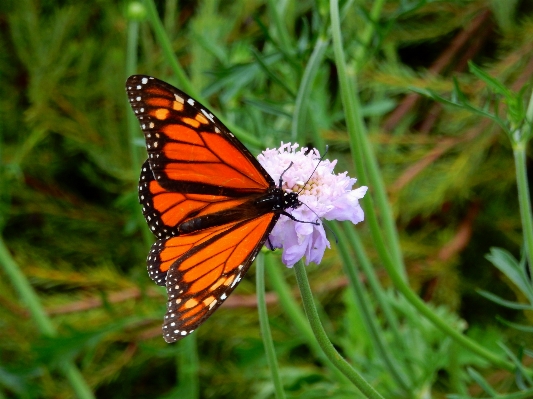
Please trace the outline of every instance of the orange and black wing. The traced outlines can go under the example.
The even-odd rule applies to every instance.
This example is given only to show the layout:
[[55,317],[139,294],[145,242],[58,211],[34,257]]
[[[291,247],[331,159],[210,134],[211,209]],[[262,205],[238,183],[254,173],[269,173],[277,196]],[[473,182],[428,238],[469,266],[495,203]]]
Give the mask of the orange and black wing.
[[156,181],[148,160],[142,165],[138,189],[139,193],[139,201],[142,205],[142,211],[150,229],[156,237],[161,238],[169,237],[180,233],[179,228],[184,222],[207,215],[212,215],[242,206],[252,198],[258,197],[259,193],[247,193],[234,197],[226,195],[205,194],[171,191],[163,187],[160,182]]
[[149,256],[157,270],[167,270],[166,285],[168,298],[167,309],[163,326],[163,337],[168,342],[174,342],[190,334],[210,316],[227,298],[247,271],[267,238],[270,231],[279,217],[274,213],[268,213],[256,218],[214,227],[196,232],[159,240],[153,245]]
[[159,238],[153,245],[148,257],[149,276],[159,285],[167,285],[168,303],[163,328],[164,339],[168,342],[174,342],[188,335],[207,319],[224,301],[234,289],[248,269],[277,221],[280,213],[264,203],[273,200],[269,193],[276,186],[272,179],[252,155],[211,112],[181,91],[155,78],[138,75],[129,78],[126,83],[129,100],[145,134],[148,157],[142,168],[139,185],[139,199],[143,207],[143,213],[151,231]]
[[[139,193],[142,204],[148,209],[146,201],[151,198],[152,213],[145,212],[145,216],[151,229],[158,238],[165,237],[165,231],[176,231],[182,223],[196,217],[233,208],[247,201],[251,196],[263,193],[275,184],[269,175],[252,155],[210,111],[184,93],[163,81],[143,75],[134,75],[127,80],[126,85],[129,101],[139,121],[145,137],[148,154],[148,161],[153,177],[148,187],[140,187]],[[150,172],[145,166],[140,179]]]

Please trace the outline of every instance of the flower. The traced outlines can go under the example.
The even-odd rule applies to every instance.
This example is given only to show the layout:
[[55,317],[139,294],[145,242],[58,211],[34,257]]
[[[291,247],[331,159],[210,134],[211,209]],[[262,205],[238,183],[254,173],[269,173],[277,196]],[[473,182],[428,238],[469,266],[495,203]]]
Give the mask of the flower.
[[320,263],[326,248],[330,248],[323,225],[300,222],[314,222],[319,218],[342,221],[349,220],[355,224],[364,220],[364,213],[358,201],[363,198],[368,188],[364,186],[351,190],[357,179],[347,177],[347,172],[334,175],[333,170],[337,162],[326,160],[320,161],[320,152],[316,149],[302,148],[298,151],[299,144],[284,143],[277,149],[267,149],[258,156],[258,160],[271,176],[275,182],[279,182],[279,177],[283,173],[282,189],[299,193],[299,199],[303,204],[295,209],[287,209],[286,212],[292,215],[297,221],[291,219],[285,215],[281,215],[271,233],[267,242],[269,247],[283,249],[282,258],[283,263],[290,267],[305,256],[307,265],[311,262]]

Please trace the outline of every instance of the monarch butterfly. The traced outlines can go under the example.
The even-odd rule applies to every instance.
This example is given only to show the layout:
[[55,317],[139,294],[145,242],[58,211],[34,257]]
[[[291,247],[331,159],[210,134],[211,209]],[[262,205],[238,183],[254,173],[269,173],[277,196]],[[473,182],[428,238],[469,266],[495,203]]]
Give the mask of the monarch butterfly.
[[139,198],[146,221],[157,239],[150,250],[147,261],[149,275],[156,284],[166,287],[168,298],[167,309],[163,325],[163,338],[170,344],[191,333],[207,319],[224,301],[234,289],[248,269],[282,213],[295,220],[286,210],[301,206],[297,193],[282,191],[280,180],[278,185],[247,149],[209,110],[180,90],[156,78],[136,74],[127,79],[126,88],[131,107],[139,121],[146,140],[148,158],[142,166],[139,184]]

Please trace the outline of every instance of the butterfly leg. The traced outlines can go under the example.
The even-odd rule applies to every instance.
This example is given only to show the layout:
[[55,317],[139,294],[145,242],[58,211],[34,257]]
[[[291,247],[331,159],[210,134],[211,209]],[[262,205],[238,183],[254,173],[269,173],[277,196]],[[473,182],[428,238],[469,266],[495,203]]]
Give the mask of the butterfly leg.
[[316,225],[320,225],[321,223],[317,221],[312,222],[308,221],[302,221],[295,218],[295,217],[288,213],[284,211],[283,211],[279,213],[286,216],[292,220],[301,223],[303,223]]

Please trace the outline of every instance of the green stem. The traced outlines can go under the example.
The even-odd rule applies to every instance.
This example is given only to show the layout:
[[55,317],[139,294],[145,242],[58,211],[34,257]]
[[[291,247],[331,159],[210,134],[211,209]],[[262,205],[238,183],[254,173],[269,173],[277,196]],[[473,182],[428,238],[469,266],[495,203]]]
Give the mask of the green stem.
[[[511,371],[514,370],[514,365],[476,343],[457,331],[433,313],[415,293],[408,286],[396,229],[376,160],[366,135],[366,129],[361,116],[359,100],[356,95],[355,76],[348,76],[342,44],[338,7],[338,0],[331,0],[330,4],[331,12],[331,21],[335,58],[338,71],[341,93],[346,115],[346,121],[350,138],[350,143],[355,163],[362,185],[369,181],[377,199],[379,213],[384,223],[384,233],[386,241],[390,244],[391,255],[387,250],[376,226],[377,218],[370,194],[366,195],[362,202],[369,222],[371,233],[381,260],[395,286],[417,310],[435,325],[466,348],[486,359],[494,365]],[[364,171],[368,167],[368,178]]]
[[[297,142],[303,142],[305,139],[301,131],[302,122],[308,110],[309,94],[310,93],[320,65],[324,58],[325,53],[328,47],[329,40],[321,37],[319,37],[316,42],[315,46],[303,74],[295,103],[291,129],[291,140]],[[322,151],[324,150],[323,142],[315,142],[315,147]],[[315,139],[323,141],[319,134]]]
[[386,0],[374,0],[372,8],[370,12],[370,21],[366,25],[360,37],[361,44],[357,47],[355,51],[354,58],[356,65],[358,71],[362,69],[363,62],[370,44],[372,37],[375,32],[376,25],[376,21],[378,20]]
[[290,287],[284,279],[281,271],[280,264],[275,264],[273,256],[266,256],[266,262],[267,266],[266,270],[271,283],[276,293],[281,306],[284,311],[287,315],[291,322],[298,331],[300,335],[310,348],[314,355],[335,374],[335,378],[340,382],[344,384],[350,383],[347,379],[330,361],[325,355],[315,339],[312,331],[303,312],[292,295]]
[[522,142],[515,145],[513,149],[514,158],[515,162],[516,176],[519,204],[526,251],[530,275],[533,275],[533,217],[531,209],[531,205],[527,175],[526,156],[526,146]]
[[[353,260],[348,239],[337,224],[331,224],[330,227],[338,238],[338,245],[345,272],[348,277],[351,289],[355,297],[356,303],[361,313],[368,334],[373,344],[391,375],[396,382],[405,392],[409,392],[410,382],[404,371],[405,366],[396,359],[392,350],[388,346],[384,339],[384,335],[374,316],[365,288],[359,279],[357,264]],[[399,335],[395,337],[395,346],[398,347],[403,341]],[[381,298],[381,304],[384,310],[386,301]],[[358,249],[354,248],[357,257],[359,258]],[[377,291],[382,291],[379,287]]]
[[338,353],[329,339],[320,321],[317,310],[315,306],[305,267],[301,260],[294,267],[296,277],[301,294],[304,308],[308,319],[316,339],[322,349],[331,362],[369,399],[383,398],[346,360]]
[[[126,76],[128,77],[136,73],[137,67],[137,47],[138,43],[139,21],[131,19],[128,22],[127,46],[126,57]],[[138,170],[140,166],[140,160],[138,148],[135,143],[139,137],[140,139],[138,123],[133,111],[132,113],[130,107],[128,104],[127,121],[127,128],[129,136],[130,154],[133,167],[134,170]]]
[[281,379],[273,341],[270,328],[265,297],[264,258],[264,254],[260,253],[257,257],[256,264],[256,286],[258,305],[258,310],[261,333],[265,349],[266,356],[275,390],[276,398],[278,399],[282,399],[286,398]]
[[[17,290],[21,299],[26,305],[39,331],[44,335],[49,337],[53,337],[57,336],[57,331],[46,314],[37,295],[15,261],[13,259],[1,236],[0,237],[0,263],[15,289]],[[92,399],[94,396],[79,370],[76,367],[72,361],[68,360],[61,363],[60,367],[78,397],[82,399]]]
[[177,360],[178,364],[178,378],[180,390],[180,398],[187,399],[195,399],[199,398],[199,364],[196,334],[192,334],[192,335],[179,342],[180,350]]
[[280,46],[285,54],[287,55],[291,54],[291,46],[290,37],[285,24],[278,10],[278,6],[285,4],[274,0],[268,0],[268,5],[270,9],[271,15],[272,15],[278,36]]
[[526,149],[528,141],[531,139],[533,130],[533,91],[532,91],[526,113],[521,134],[517,141],[513,143],[513,152],[515,163],[515,169],[517,185],[520,211],[526,251],[530,275],[533,271],[533,223],[531,209],[531,203],[528,184],[527,173],[527,158]]
[[173,51],[172,46],[157,12],[157,10],[153,0],[143,0],[146,7],[148,19],[150,23],[164,55],[174,74],[178,81],[180,87],[191,96],[201,103],[207,104],[196,89],[191,83],[184,70],[179,63]]
[[394,285],[413,306],[425,317],[437,327],[465,348],[480,356],[488,361],[495,366],[514,372],[515,367],[512,363],[505,360],[454,329],[451,325],[439,318],[411,289],[398,273],[395,267],[393,267],[391,262],[388,262],[384,265]]
[[[335,60],[338,72],[341,95],[346,117],[346,122],[350,140],[350,146],[353,159],[358,174],[359,182],[363,185],[369,185],[372,189],[377,200],[377,209],[374,205],[371,194],[367,194],[362,201],[366,212],[372,236],[378,249],[378,253],[384,263],[389,249],[394,259],[394,263],[403,279],[407,280],[399,243],[399,240],[394,220],[388,201],[378,165],[368,140],[366,127],[363,120],[359,99],[357,95],[356,80],[355,73],[348,74],[342,42],[338,5],[338,0],[330,0],[331,23]],[[381,215],[384,226],[384,241],[380,231],[376,210]],[[385,242],[390,245],[387,251]]]
[[[166,33],[162,23],[159,17],[153,0],[143,0],[147,10],[148,18],[167,61],[172,69],[181,89],[209,109],[212,108],[206,100],[201,95],[192,84],[175,56],[169,39]],[[228,123],[219,114],[219,119],[243,142],[259,148],[263,146],[261,141],[238,127]]]

